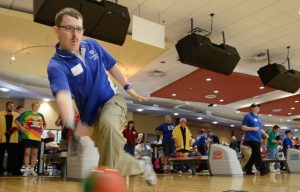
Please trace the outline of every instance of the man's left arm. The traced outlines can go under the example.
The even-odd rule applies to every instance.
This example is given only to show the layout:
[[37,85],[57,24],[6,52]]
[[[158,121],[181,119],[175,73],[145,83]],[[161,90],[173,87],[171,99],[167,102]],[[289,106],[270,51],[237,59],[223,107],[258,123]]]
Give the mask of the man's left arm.
[[108,71],[118,82],[127,92],[127,93],[135,99],[141,102],[143,101],[147,101],[148,100],[147,98],[140,95],[135,91],[124,77],[119,68],[116,64],[113,67],[108,70]]

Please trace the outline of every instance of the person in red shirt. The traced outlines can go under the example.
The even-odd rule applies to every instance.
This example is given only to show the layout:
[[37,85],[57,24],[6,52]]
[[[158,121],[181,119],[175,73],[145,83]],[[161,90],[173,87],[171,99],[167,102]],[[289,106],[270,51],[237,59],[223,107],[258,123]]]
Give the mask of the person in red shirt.
[[134,122],[132,121],[128,121],[128,123],[126,127],[123,131],[123,135],[127,140],[127,141],[124,147],[125,151],[133,156],[134,156],[135,146],[136,141],[138,134],[134,127]]

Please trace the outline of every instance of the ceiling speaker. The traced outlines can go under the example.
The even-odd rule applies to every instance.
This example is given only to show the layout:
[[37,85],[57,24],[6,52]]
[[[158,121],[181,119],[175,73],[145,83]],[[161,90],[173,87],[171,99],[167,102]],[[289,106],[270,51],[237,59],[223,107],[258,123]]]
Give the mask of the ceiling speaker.
[[125,41],[130,21],[129,13],[127,8],[118,4],[108,1],[103,1],[99,2],[95,0],[33,0],[33,9],[34,21],[43,24],[50,26],[54,26],[55,25],[54,21],[56,13],[62,9],[66,7],[70,7],[75,9],[79,11],[83,16],[83,23],[85,30],[84,35],[94,38],[119,45],[123,45],[124,41]]
[[236,49],[236,48],[230,46],[225,44],[218,45],[211,43],[210,39],[206,37],[193,33],[183,38],[177,42],[176,47],[179,56],[180,62],[187,64],[197,67],[207,69],[219,73],[227,75],[231,74],[238,63],[240,59],[240,57]]
[[269,64],[263,67],[258,70],[258,74],[260,78],[264,85],[272,88],[284,91],[291,93],[294,93],[299,89],[300,85],[300,73],[297,71],[292,70],[288,71],[284,66],[275,63],[273,64]]

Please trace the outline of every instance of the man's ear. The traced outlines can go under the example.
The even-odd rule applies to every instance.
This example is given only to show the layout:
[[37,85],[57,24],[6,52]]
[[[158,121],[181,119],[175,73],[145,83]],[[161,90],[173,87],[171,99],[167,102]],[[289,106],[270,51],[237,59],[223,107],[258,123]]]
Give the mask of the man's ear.
[[54,27],[53,25],[53,30],[55,34],[59,34],[58,33],[59,28],[55,25]]

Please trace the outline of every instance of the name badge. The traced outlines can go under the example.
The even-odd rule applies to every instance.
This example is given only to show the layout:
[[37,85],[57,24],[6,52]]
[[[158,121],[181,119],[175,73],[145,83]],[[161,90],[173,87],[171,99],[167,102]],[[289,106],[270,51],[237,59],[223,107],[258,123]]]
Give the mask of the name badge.
[[73,76],[76,76],[82,73],[83,72],[83,68],[82,68],[81,64],[77,64],[75,67],[71,68],[71,73],[72,71]]

